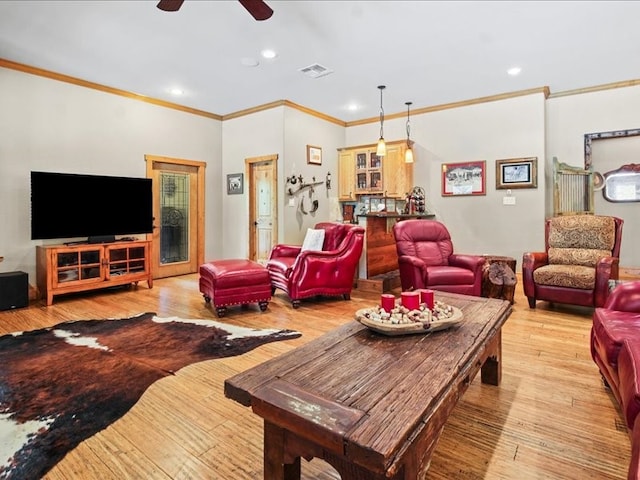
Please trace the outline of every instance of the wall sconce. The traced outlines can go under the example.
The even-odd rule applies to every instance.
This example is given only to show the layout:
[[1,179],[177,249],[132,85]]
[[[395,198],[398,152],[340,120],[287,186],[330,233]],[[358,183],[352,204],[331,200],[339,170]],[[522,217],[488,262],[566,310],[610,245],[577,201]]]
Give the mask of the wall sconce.
[[327,190],[330,190],[331,188],[331,172],[329,171],[326,176],[326,180],[325,182]]
[[414,163],[414,156],[411,143],[410,136],[410,106],[413,102],[404,102],[407,106],[407,120],[406,124],[407,142],[407,148],[405,152],[405,163]]
[[376,156],[382,157],[386,155],[386,145],[383,134],[384,112],[382,99],[383,91],[387,86],[381,85],[376,88],[380,89],[380,137],[377,146]]

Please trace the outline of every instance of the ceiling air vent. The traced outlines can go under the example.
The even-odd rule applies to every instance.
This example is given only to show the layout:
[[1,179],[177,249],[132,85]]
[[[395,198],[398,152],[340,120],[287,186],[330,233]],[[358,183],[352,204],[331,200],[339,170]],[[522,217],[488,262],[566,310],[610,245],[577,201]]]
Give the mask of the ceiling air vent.
[[333,73],[333,71],[321,65],[316,63],[300,69],[299,71],[309,77],[314,78],[318,78]]

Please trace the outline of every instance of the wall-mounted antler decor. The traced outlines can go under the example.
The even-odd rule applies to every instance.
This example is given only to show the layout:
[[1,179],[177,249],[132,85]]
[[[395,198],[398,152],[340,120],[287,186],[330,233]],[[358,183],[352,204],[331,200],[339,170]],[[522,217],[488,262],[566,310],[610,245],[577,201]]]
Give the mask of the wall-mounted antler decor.
[[292,196],[307,188],[313,188],[311,187],[322,185],[325,181],[316,181],[315,175],[313,178],[311,183],[305,183],[302,175],[296,176],[292,175],[286,178],[287,185],[297,186],[297,190],[294,190],[295,187],[288,186],[286,194]]

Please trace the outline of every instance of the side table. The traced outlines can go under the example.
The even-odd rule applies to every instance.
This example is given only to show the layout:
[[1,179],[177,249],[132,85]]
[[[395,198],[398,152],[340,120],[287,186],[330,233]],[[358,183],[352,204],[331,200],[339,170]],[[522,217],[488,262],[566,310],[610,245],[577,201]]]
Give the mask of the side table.
[[507,300],[512,304],[514,303],[515,288],[517,281],[515,273],[516,267],[516,259],[511,257],[491,255],[482,255],[485,259],[485,264],[483,268],[482,292],[481,295],[488,298],[497,298]]

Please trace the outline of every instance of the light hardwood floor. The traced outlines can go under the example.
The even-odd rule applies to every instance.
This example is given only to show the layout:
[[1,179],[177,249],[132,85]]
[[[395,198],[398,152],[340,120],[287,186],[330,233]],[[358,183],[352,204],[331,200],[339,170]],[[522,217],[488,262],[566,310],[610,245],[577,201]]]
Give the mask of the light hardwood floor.
[[[631,451],[626,429],[610,393],[604,388],[598,371],[589,354],[589,337],[592,309],[538,303],[537,310],[530,310],[519,282],[513,311],[503,330],[503,378],[500,387],[482,385],[478,376],[456,407],[440,439],[427,478],[431,480],[508,479],[520,480],[561,479],[625,479]],[[173,376],[156,382],[124,417],[77,447],[46,475],[46,480],[174,479],[254,480],[262,478],[262,419],[223,395],[224,379],[307,342],[350,320],[357,309],[372,306],[380,296],[353,290],[351,302],[340,299],[314,299],[303,301],[301,308],[294,310],[282,292],[278,291],[264,314],[254,304],[246,309],[231,308],[222,321],[256,328],[287,328],[301,331],[302,338],[267,344],[241,356],[203,362],[186,367]],[[0,312],[0,334],[38,328],[69,320],[127,316],[150,311],[162,316],[217,319],[198,292],[198,275],[157,280],[149,291],[144,284],[134,289],[105,291],[56,298],[50,308],[36,302],[21,310]],[[327,480],[340,478],[324,461],[303,462],[303,479]]]

